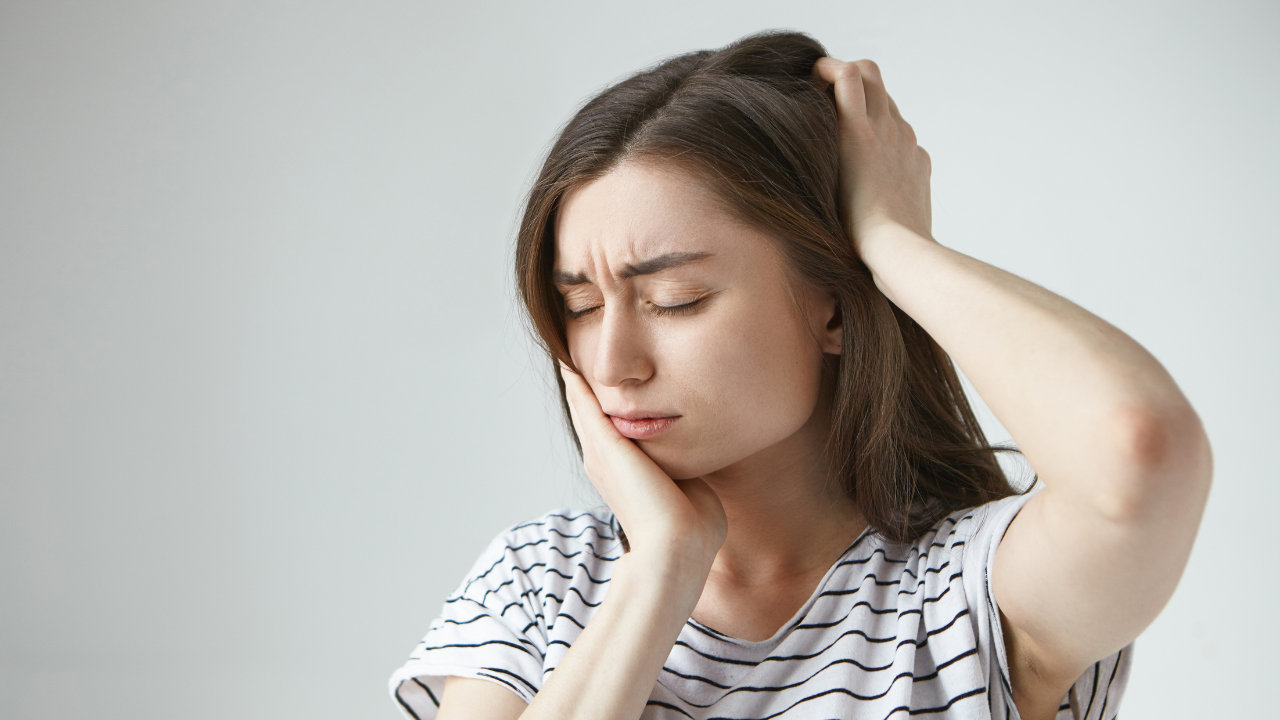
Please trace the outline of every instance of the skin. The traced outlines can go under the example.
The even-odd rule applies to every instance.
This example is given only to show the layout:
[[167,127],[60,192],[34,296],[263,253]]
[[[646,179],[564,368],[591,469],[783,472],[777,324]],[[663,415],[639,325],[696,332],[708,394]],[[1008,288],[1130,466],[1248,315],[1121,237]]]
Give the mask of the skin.
[[[727,216],[690,179],[660,167],[630,162],[568,197],[557,231],[556,268],[575,281],[561,286],[570,310],[590,310],[568,324],[570,351],[578,372],[562,369],[588,475],[627,529],[633,549],[619,561],[604,604],[529,706],[495,683],[449,678],[439,718],[637,718],[682,625],[689,617],[746,640],[767,639],[809,596],[828,567],[864,526],[853,503],[828,493],[830,468],[821,451],[827,413],[821,357],[840,349],[830,298],[791,280],[765,238]],[[1024,720],[1050,719],[1070,685],[1089,665],[1127,645],[1152,621],[1170,597],[1185,566],[1209,490],[1212,463],[1208,443],[1195,412],[1161,365],[1131,338],[1085,310],[1027,281],[941,246],[930,235],[929,158],[887,94],[876,65],[824,58],[814,72],[833,86],[839,110],[846,228],[882,292],[926,329],[964,371],[1047,485],[1018,514],[997,550],[991,576],[1009,656],[1015,701]],[[681,416],[664,435],[636,442],[621,436],[608,414],[638,408]],[[650,275],[626,277],[623,268],[670,252],[705,252],[709,257]],[[654,309],[704,299],[689,314],[671,315]]]
[[[584,409],[574,397],[574,409],[592,413],[577,419],[595,429],[599,411],[609,415],[638,410],[680,416],[671,429],[655,438],[638,440],[635,458],[659,490],[675,490],[667,478],[696,478],[687,485],[708,488],[719,500],[727,531],[693,617],[719,630],[749,640],[766,640],[802,605],[826,571],[865,527],[852,500],[838,490],[824,446],[829,433],[829,387],[823,392],[823,354],[839,353],[841,332],[833,298],[792,277],[769,236],[731,216],[689,176],[650,164],[627,163],[567,198],[557,226],[557,270],[585,282],[559,285],[571,317],[567,329],[570,352],[581,375],[571,377],[579,391],[584,378],[596,405],[582,393]],[[669,531],[667,527],[650,528],[650,514],[629,509],[649,498],[632,499],[633,487],[622,485],[605,491],[636,548]],[[673,253],[706,255],[700,259],[651,274],[622,279],[628,266]],[[610,467],[595,468],[595,449],[587,460],[591,477],[613,477]],[[627,449],[615,428],[598,424],[606,440]],[[658,518],[670,514],[670,506],[660,504]],[[662,308],[685,306],[678,315]],[[650,460],[664,475],[653,475]]]

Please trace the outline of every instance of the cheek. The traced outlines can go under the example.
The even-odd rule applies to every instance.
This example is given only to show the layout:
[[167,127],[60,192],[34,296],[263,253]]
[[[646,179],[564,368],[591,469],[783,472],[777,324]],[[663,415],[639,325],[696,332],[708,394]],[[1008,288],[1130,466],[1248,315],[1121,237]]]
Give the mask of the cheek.
[[687,445],[668,454],[671,465],[681,465],[682,475],[703,474],[726,466],[790,437],[808,422],[816,404],[821,380],[821,354],[815,343],[794,318],[782,313],[772,318],[753,307],[728,322],[686,333],[674,333],[662,342],[662,352],[673,383],[679,387],[688,419],[693,421]]
[[752,322],[719,345],[718,357],[712,364],[718,371],[721,401],[738,433],[775,435],[780,432],[791,433],[808,419],[814,405],[820,377],[820,354],[809,351],[810,339],[802,335],[790,323]]
[[596,334],[593,328],[571,323],[566,328],[566,346],[575,365],[589,380],[591,376],[590,372],[594,358],[594,349],[596,345]]

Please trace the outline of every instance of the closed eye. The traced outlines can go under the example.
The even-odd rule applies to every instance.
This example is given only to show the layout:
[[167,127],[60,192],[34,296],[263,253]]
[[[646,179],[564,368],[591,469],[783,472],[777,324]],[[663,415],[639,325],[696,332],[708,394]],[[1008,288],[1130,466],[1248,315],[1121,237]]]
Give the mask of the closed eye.
[[664,306],[655,304],[651,304],[654,313],[658,315],[679,315],[691,313],[707,299],[706,296],[687,303],[671,306]]
[[[689,302],[676,305],[666,306],[650,303],[649,306],[655,315],[666,316],[686,315],[695,312],[710,296],[705,296]],[[602,306],[598,305],[578,310],[565,309],[565,319],[571,321],[581,319],[600,309]]]
[[594,307],[585,308],[581,310],[570,310],[566,308],[565,313],[566,320],[576,320],[586,316],[598,309],[601,306],[592,306]]

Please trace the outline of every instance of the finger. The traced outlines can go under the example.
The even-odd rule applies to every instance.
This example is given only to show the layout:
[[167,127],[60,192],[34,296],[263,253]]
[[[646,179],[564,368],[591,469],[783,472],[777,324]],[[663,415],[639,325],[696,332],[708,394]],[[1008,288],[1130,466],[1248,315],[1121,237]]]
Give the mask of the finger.
[[865,101],[861,72],[857,65],[840,61],[829,57],[818,58],[813,69],[816,75],[833,86],[837,104],[842,116],[865,117],[867,111]]
[[858,60],[855,64],[859,69],[863,84],[867,116],[874,118],[881,117],[889,114],[889,100],[878,65],[869,59]]
[[888,109],[892,117],[899,122],[905,122],[905,121],[892,97],[885,94],[888,102]]
[[580,386],[585,382],[582,377],[561,362],[558,367],[565,390],[565,394],[569,407],[570,413],[576,427],[583,428],[583,419],[587,417],[586,410],[589,405]]
[[604,433],[607,438],[610,432],[617,435],[617,430],[601,408],[598,400],[584,378],[560,362],[560,372],[566,387],[566,397],[570,406],[571,418],[579,432],[580,440],[586,440],[584,433]]
[[644,479],[664,478],[671,481],[633,442],[620,434],[600,408],[599,402],[583,377],[569,369],[562,362],[560,369],[570,407],[570,413],[582,445],[584,464],[588,479],[625,525],[630,525],[634,513],[652,507],[654,500],[651,496],[654,487]]

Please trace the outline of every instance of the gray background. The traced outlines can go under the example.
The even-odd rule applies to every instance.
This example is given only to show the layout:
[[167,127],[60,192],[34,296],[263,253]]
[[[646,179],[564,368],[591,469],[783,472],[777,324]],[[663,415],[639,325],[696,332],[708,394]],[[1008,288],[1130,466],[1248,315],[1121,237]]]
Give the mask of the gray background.
[[1276,3],[716,2],[80,2],[0,1],[0,717],[395,718],[385,684],[487,541],[503,527],[560,505],[592,505],[553,410],[545,365],[530,353],[509,282],[511,240],[522,194],[554,131],[587,95],[624,74],[674,52],[717,46],[759,29],[788,26],[814,33],[837,57],[877,59],[899,104],[934,158],[935,232],[943,242],[1050,287],[1124,328],[1163,361],[1202,414],[1216,450],[1216,482],[1196,549],[1176,597],[1141,639],[1126,718],[1260,717],[1274,712],[1271,686],[1280,670],[1272,516],[1280,495],[1271,449],[1277,434],[1278,199],[1280,195],[1280,7]]

